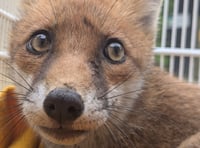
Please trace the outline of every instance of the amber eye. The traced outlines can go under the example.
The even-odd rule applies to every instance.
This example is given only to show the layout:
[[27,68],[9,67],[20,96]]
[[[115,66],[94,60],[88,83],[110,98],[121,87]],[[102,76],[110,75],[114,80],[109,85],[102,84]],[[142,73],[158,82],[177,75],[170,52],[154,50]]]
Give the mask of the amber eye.
[[125,50],[122,44],[117,40],[110,40],[107,45],[105,49],[104,50],[104,54],[106,58],[108,58],[111,63],[115,64],[119,64],[124,62],[125,60]]
[[26,46],[28,52],[29,52],[36,55],[40,55],[49,51],[50,50],[52,45],[50,37],[48,33],[49,32],[43,31],[39,33],[36,33],[38,34],[32,36],[32,37],[28,42]]

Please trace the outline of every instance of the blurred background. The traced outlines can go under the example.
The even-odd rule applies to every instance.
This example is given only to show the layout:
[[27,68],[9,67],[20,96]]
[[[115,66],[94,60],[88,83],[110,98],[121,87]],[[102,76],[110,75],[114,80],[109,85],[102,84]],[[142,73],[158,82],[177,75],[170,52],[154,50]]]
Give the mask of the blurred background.
[[[164,0],[160,17],[159,26],[156,43],[154,51],[155,57],[155,65],[159,66],[163,70],[164,70],[177,77],[181,80],[184,80],[190,83],[196,83],[200,85],[200,0]],[[12,24],[15,19],[17,19],[18,13],[17,9],[19,4],[19,0],[0,0],[0,61],[5,60],[8,56],[7,52],[7,48],[9,36],[9,32]],[[0,89],[7,84],[12,82],[9,78],[5,79],[5,74],[8,76],[14,75],[12,68],[3,62],[0,62]]]
[[159,28],[156,45],[155,54],[155,64],[162,69],[168,71],[172,75],[178,76],[180,80],[185,80],[191,83],[196,83],[200,84],[200,25],[200,0],[164,0],[163,3],[162,11],[160,15],[160,21]]
[[9,84],[13,84],[13,81],[10,79],[15,79],[16,75],[16,74],[10,66],[4,62],[8,58],[8,54],[7,52],[8,48],[9,34],[14,20],[17,18],[18,14],[18,9],[20,1],[21,0],[0,0],[0,90],[3,90],[1,89]]

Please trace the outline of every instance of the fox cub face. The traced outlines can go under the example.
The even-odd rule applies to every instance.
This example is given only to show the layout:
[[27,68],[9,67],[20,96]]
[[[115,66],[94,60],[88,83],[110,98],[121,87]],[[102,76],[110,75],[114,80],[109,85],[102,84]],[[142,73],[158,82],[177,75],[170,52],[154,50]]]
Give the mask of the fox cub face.
[[[56,144],[65,145],[71,145],[79,143],[91,133],[96,131],[101,127],[106,127],[110,123],[114,122],[112,116],[118,116],[121,120],[125,119],[128,114],[128,108],[134,108],[134,101],[142,91],[142,88],[145,81],[145,77],[152,65],[152,59],[151,52],[154,41],[156,22],[160,1],[158,0],[55,0],[31,0],[22,2],[23,10],[21,14],[21,18],[14,25],[10,47],[11,58],[13,63],[21,73],[28,77],[30,84],[30,90],[25,92],[27,101],[20,101],[23,115],[32,128],[44,139]],[[120,122],[115,124],[121,124]]]

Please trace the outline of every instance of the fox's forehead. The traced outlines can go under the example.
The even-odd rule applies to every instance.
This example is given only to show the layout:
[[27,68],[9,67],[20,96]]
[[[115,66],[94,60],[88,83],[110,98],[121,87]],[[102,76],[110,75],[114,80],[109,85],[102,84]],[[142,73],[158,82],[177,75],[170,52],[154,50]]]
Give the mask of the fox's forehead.
[[23,0],[22,3],[23,8],[22,9],[22,20],[20,22],[23,27],[29,29],[27,30],[33,31],[41,27],[51,27],[57,24],[65,26],[70,25],[75,28],[75,26],[81,27],[84,22],[90,27],[93,28],[105,30],[104,27],[105,26],[112,28],[118,25],[123,26],[124,23],[126,25],[130,24],[134,27],[135,26],[141,28],[145,31],[145,30],[150,31],[154,31],[156,19],[151,19],[156,17],[158,13],[158,9],[153,9],[159,6],[160,2],[156,0],[55,0]]
[[103,1],[81,0],[59,0],[55,1],[51,0],[35,0],[30,4],[24,6],[24,12],[20,20],[16,25],[18,29],[22,28],[20,34],[23,33],[23,35],[21,38],[24,43],[35,31],[43,29],[53,31],[57,36],[63,36],[58,38],[64,38],[68,36],[73,37],[74,34],[77,37],[89,35],[91,38],[93,34],[101,34],[105,36],[111,34],[120,28],[116,26],[121,26],[126,23],[127,28],[127,22],[122,21],[124,17],[120,18],[120,14],[114,15],[113,10],[114,12],[114,2],[110,1]]
[[[24,13],[23,17],[29,16],[29,20],[40,20],[45,21],[49,20],[53,21],[52,25],[55,23],[67,22],[70,23],[70,22],[75,23],[80,22],[80,19],[83,19],[88,18],[93,19],[94,23],[96,22],[94,21],[98,21],[98,24],[101,24],[101,21],[105,23],[106,19],[106,17],[111,16],[112,12],[114,9],[114,4],[116,8],[118,4],[118,2],[117,1],[112,3],[112,0],[108,2],[109,1],[102,1],[82,0],[66,0],[58,0],[54,1],[50,0],[36,0],[32,3],[24,6]],[[120,14],[118,14],[117,17],[120,17]]]
[[123,34],[126,34],[126,30],[130,30],[130,25],[132,29],[132,24],[125,21],[123,17],[121,19],[121,14],[113,13],[114,10],[118,5],[117,1],[108,1],[76,0],[56,0],[58,1],[50,0],[35,0],[30,4],[26,5],[24,9],[25,12],[22,17],[16,25],[17,29],[15,35],[20,36],[17,43],[26,43],[35,32],[39,30],[46,30],[52,33],[53,38],[54,42],[55,51],[62,51],[56,54],[69,54],[64,51],[72,52],[70,51],[84,51],[86,56],[90,55],[94,55],[95,49],[99,48],[106,37],[112,37],[123,38]]
[[[15,23],[12,33],[12,37],[10,47],[10,51],[12,59],[22,55],[32,64],[33,59],[41,65],[43,59],[32,55],[26,51],[26,46],[36,31],[44,30],[52,33],[53,51],[64,51],[55,53],[60,55],[63,57],[69,56],[71,52],[64,52],[65,51],[76,51],[73,49],[84,51],[84,53],[79,52],[85,61],[88,61],[88,57],[96,57],[95,52],[99,49],[98,44],[103,48],[103,43],[106,43],[106,39],[115,38],[119,39],[123,44],[126,50],[126,54],[130,57],[134,59],[135,63],[139,63],[145,67],[149,62],[144,58],[149,59],[149,52],[154,40],[154,20],[148,18],[149,22],[143,19],[155,16],[155,13],[159,11],[149,6],[159,5],[158,1],[152,0],[75,0],[25,0],[22,2],[23,8],[22,15],[18,22]],[[19,58],[15,62],[19,64],[26,63]]]

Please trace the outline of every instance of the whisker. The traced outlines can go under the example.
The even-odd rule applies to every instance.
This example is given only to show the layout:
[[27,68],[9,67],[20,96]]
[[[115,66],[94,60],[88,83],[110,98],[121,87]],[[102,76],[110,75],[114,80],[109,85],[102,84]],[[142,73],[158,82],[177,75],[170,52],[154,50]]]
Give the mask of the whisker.
[[[14,95],[25,96],[27,95],[23,94],[15,92],[16,93],[10,93],[8,94]],[[0,91],[2,93],[8,93],[6,91]]]
[[[8,129],[11,131],[18,129],[17,130],[19,131],[24,130],[25,127],[24,126],[22,127],[20,126],[23,121],[25,121],[25,117],[23,115],[20,117],[19,118],[16,122],[16,124],[10,127],[9,126],[8,124],[4,127],[6,127],[6,126],[10,128]],[[12,132],[7,132],[7,136],[6,134],[2,140],[3,141],[8,137],[12,137],[13,135],[13,133]],[[12,119],[8,122],[10,122],[14,119]],[[18,128],[21,127],[21,129]]]
[[32,87],[28,82],[22,75],[22,74],[19,73],[12,65],[7,62],[3,60],[1,61],[6,64],[13,70],[14,70],[14,71],[18,76],[19,74],[19,76],[28,86],[32,91],[33,89]]
[[114,134],[116,135],[114,136],[118,136],[119,138],[118,137],[118,142],[116,143],[120,144],[120,147],[123,147],[125,143],[126,147],[127,145],[124,135],[125,136],[119,127],[110,120],[107,120],[107,122],[111,124],[113,128],[116,128],[114,129],[118,132]]
[[36,102],[30,100],[30,99],[25,98],[27,97],[18,97],[17,100],[20,101],[26,101],[30,103],[34,103],[33,104]]
[[116,137],[110,127],[109,124],[108,125],[105,121],[104,126],[107,130],[109,134],[110,134],[112,139],[114,143],[117,143],[117,141]]
[[[10,97],[2,99],[1,97],[0,101],[9,100],[13,100],[11,99],[16,100],[14,99],[18,100],[27,101],[31,103],[35,103],[29,99],[24,95],[23,94],[11,93],[12,96],[12,94],[15,95],[20,95],[15,97],[17,98],[14,98]],[[5,91],[0,91],[3,92]]]
[[123,93],[115,95],[110,97],[106,97],[105,99],[111,99],[123,96],[135,93],[139,91],[142,91],[142,89],[137,89],[139,90],[130,91]]
[[12,81],[6,80],[0,80],[1,82],[12,83]]
[[3,111],[7,112],[8,110],[15,109],[19,109],[19,107],[23,104],[19,103],[21,104],[18,104],[14,106],[3,108],[0,109],[1,114]]
[[[142,91],[146,89],[145,86],[144,87],[136,90],[130,91],[123,93],[115,95],[108,97],[104,98],[107,99],[111,99],[123,96],[127,98],[126,94],[127,95],[128,95],[138,92]],[[174,82],[172,83],[167,83],[162,85],[162,86],[166,86],[171,85],[178,84],[182,85],[180,84],[184,84],[184,82]],[[156,85],[155,87],[157,87]]]
[[9,125],[13,123],[13,120],[17,119],[21,113],[21,110],[17,110],[14,112],[10,113],[10,115],[5,119],[1,119],[1,123],[4,123],[2,125],[4,126],[0,127],[0,129],[2,129],[9,126]]
[[[131,78],[132,74],[131,72],[125,79],[109,89],[102,95],[99,97],[96,98],[101,99],[103,98],[110,93],[122,85]],[[165,86],[171,85],[178,84],[182,85],[180,84],[185,84],[185,82],[181,81],[176,81],[178,82],[173,82],[162,84],[162,86],[164,86],[167,85]],[[144,87],[137,90],[132,91],[125,93],[127,94],[124,93],[124,95],[126,95],[130,94],[136,92],[145,90],[145,85]],[[117,97],[121,95],[123,95],[123,94],[120,94],[112,97]],[[104,98],[107,99],[109,98]],[[155,87],[157,87],[156,85]]]
[[[128,108],[121,107],[117,106],[116,107],[114,106],[109,106],[105,109],[111,111],[113,111],[118,113],[122,113],[122,111],[134,112],[135,114],[135,111]],[[120,109],[122,110],[119,110]]]
[[116,105],[110,105],[105,108],[107,110],[113,111],[117,113],[122,113],[122,111],[127,111],[133,113],[140,113],[147,114],[149,116],[153,117],[156,115],[153,115],[153,112],[149,112],[147,111],[143,108],[142,107],[139,111],[134,109],[135,108],[126,107],[128,106]]
[[[131,140],[129,136],[129,135],[126,134],[126,131],[125,131],[120,127],[116,124],[115,123],[115,122],[110,121],[113,125],[114,126],[118,129],[123,136],[125,136],[125,138],[129,141],[123,141],[125,142],[129,142],[127,144],[135,147],[135,145]],[[122,126],[123,124],[124,129],[128,131],[130,130],[126,123],[123,121],[118,117],[111,113],[112,119],[116,120],[118,122],[116,123],[121,123]]]
[[1,75],[11,80],[16,83],[16,84],[29,91],[33,91],[28,88],[24,86],[9,76],[6,75],[2,73],[0,73],[0,75]]
[[2,125],[4,126],[0,127],[0,129],[6,128],[4,127],[9,127],[9,125],[13,124],[13,120],[17,119],[19,117],[17,115],[22,112],[18,111],[16,112],[14,113],[16,114],[12,113],[9,117],[8,116],[6,120],[1,119],[1,121],[3,124]]
[[101,96],[97,98],[99,99],[103,98],[110,93],[119,87],[123,84],[130,79],[132,74],[129,74],[123,81],[118,83],[118,84],[115,85],[117,86],[112,87]]

